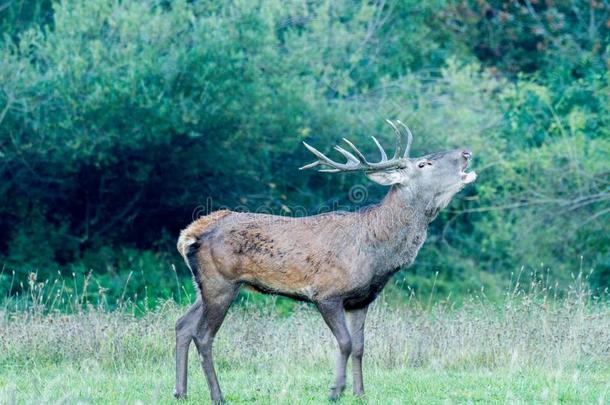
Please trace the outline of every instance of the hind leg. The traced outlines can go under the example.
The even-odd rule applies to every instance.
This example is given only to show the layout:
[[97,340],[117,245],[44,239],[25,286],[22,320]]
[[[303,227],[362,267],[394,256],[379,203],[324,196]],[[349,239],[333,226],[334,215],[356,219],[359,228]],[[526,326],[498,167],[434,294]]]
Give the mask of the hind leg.
[[352,339],[352,362],[353,384],[353,394],[356,396],[360,396],[364,395],[363,377],[362,370],[362,363],[364,348],[364,330],[365,320],[368,307],[347,311],[350,332]]
[[230,283],[226,282],[220,290],[214,292],[208,291],[204,291],[205,306],[202,317],[197,330],[193,337],[198,350],[203,369],[207,382],[212,402],[216,404],[223,403],[224,399],[218,382],[213,362],[212,349],[213,340],[223,321],[231,304],[237,293],[238,287]]
[[202,301],[198,299],[176,323],[175,329],[176,333],[176,344],[175,348],[176,364],[176,379],[174,393],[175,398],[185,398],[187,391],[187,374],[188,352],[190,344],[199,322],[203,314],[203,305]]

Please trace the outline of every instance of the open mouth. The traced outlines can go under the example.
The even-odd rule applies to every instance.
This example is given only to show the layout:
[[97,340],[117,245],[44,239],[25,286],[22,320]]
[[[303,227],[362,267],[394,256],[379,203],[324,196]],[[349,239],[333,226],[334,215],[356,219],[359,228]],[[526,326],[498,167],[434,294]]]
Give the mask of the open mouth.
[[463,183],[467,184],[471,183],[475,181],[477,177],[476,172],[472,171],[468,172],[466,170],[468,167],[468,161],[465,161],[465,162],[460,172],[460,176]]

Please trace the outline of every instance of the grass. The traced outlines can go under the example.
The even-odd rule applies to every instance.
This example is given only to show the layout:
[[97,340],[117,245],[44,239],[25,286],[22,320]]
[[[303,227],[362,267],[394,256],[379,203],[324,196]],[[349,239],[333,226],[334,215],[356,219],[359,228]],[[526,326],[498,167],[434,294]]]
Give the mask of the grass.
[[[456,403],[569,403],[603,404],[608,402],[610,373],[590,372],[583,376],[572,370],[555,372],[533,369],[513,371],[508,369],[496,370],[437,370],[402,367],[392,370],[375,368],[367,369],[366,381],[368,389],[365,399],[356,399],[349,392],[339,402],[346,404],[392,404],[415,403],[435,404]],[[173,379],[171,362],[138,364],[132,367],[116,369],[91,361],[85,361],[79,364],[46,365],[29,371],[6,370],[3,374],[2,402],[29,403],[93,403],[97,404],[120,403],[176,403],[171,397]],[[299,364],[275,364],[274,369],[239,369],[225,366],[220,369],[221,382],[228,403],[273,403],[277,404],[322,403],[331,379],[329,362],[324,362],[324,368],[301,368]],[[208,394],[201,372],[193,368],[189,398],[183,404],[208,403]]]
[[[503,305],[495,305],[482,298],[472,298],[457,308],[448,303],[413,300],[401,305],[388,305],[382,300],[372,307],[367,322],[365,364],[365,397],[357,400],[348,390],[340,402],[345,404],[460,403],[610,403],[610,305],[605,301],[595,300],[587,291],[575,290],[562,299],[552,299],[546,291],[521,292],[516,289],[508,294]],[[68,315],[33,307],[29,310],[5,311],[0,316],[0,403],[173,403],[173,322],[185,309],[169,301],[155,309],[136,316],[133,311],[112,311],[89,307]],[[298,305],[290,316],[279,316],[272,306],[238,306],[232,309],[215,342],[215,357],[221,385],[229,403],[324,403],[331,382],[335,351],[334,340],[316,312],[308,306]],[[190,359],[188,403],[209,402],[207,388],[193,348]]]

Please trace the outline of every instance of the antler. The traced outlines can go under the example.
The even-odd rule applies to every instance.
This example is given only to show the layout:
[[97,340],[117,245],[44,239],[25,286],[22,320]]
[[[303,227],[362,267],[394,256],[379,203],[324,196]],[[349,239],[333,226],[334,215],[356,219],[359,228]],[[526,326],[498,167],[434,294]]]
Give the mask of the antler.
[[403,155],[403,158],[409,158],[410,152],[411,147],[413,139],[413,136],[410,130],[407,125],[406,125],[399,120],[396,122],[404,128],[407,135],[407,145],[405,149],[405,151]]
[[386,170],[406,167],[406,161],[408,159],[413,137],[408,127],[399,120],[395,121],[406,130],[407,138],[407,144],[403,155],[400,158],[401,148],[401,133],[398,127],[390,120],[385,120],[393,128],[396,138],[395,151],[393,157],[389,160],[385,151],[377,139],[373,135],[372,138],[379,150],[381,155],[381,160],[378,162],[369,162],[366,158],[356,147],[352,142],[345,138],[343,139],[353,151],[355,155],[337,145],[333,148],[343,155],[348,160],[344,163],[337,162],[329,158],[305,142],[302,142],[306,148],[318,158],[318,160],[302,167],[299,170],[309,169],[317,166],[322,166],[329,167],[318,170],[321,172],[328,172],[333,173],[347,171],[365,171],[369,172]]

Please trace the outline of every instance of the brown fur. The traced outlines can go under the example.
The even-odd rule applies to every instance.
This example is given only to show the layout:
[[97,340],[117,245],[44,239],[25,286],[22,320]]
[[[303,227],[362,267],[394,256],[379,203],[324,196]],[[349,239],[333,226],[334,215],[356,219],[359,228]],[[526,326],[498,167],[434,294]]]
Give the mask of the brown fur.
[[[337,340],[340,350],[335,382],[329,398],[337,399],[345,387],[345,366],[353,348],[354,394],[363,395],[362,371],[363,331],[367,307],[376,297],[393,274],[402,266],[411,264],[426,238],[428,225],[457,191],[477,176],[462,173],[470,152],[458,150],[430,155],[422,159],[428,163],[419,170],[418,160],[409,160],[404,169],[385,174],[375,173],[375,179],[383,184],[389,181],[396,182],[382,202],[357,212],[334,212],[300,218],[292,218],[262,214],[233,212],[226,210],[214,212],[195,221],[181,232],[177,247],[193,274],[199,294],[197,301],[176,324],[176,398],[185,396],[188,347],[193,339],[201,357],[212,400],[221,403],[222,396],[213,365],[211,350],[213,339],[240,287],[245,286],[266,293],[280,294],[314,303]],[[350,318],[350,332],[347,325],[346,315]]]
[[[403,246],[419,248],[423,242],[418,232],[411,232],[400,238],[401,231],[416,223],[421,228],[428,224],[425,218],[415,218],[412,209],[406,207],[396,191],[391,191],[382,203],[356,213],[334,212],[305,218],[292,218],[261,214],[241,213],[223,210],[212,213],[197,220],[181,233],[178,244],[178,249],[188,262],[189,247],[199,242],[196,253],[197,268],[191,268],[196,279],[203,283],[220,278],[229,283],[245,284],[259,290],[262,285],[267,291],[313,301],[334,296],[345,295],[368,284],[373,276],[373,272],[364,270],[386,271],[398,267],[402,263],[370,263],[370,255],[379,250],[376,245],[399,244],[391,253],[400,259],[404,258]],[[204,284],[201,289],[207,290]]]

